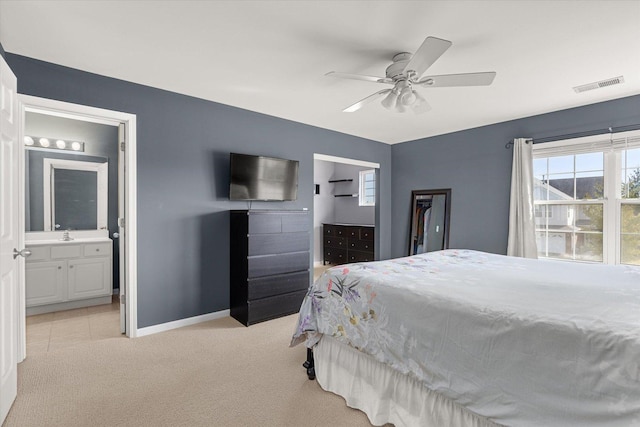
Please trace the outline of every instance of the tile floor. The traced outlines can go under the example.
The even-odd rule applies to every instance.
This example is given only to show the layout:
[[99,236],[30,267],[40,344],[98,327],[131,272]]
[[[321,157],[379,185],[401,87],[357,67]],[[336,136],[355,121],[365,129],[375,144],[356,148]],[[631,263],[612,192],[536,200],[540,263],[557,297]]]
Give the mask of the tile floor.
[[26,324],[27,356],[44,353],[90,341],[94,341],[109,338],[125,337],[120,332],[120,317],[118,300],[116,296],[111,304],[102,305],[30,316],[26,317]]

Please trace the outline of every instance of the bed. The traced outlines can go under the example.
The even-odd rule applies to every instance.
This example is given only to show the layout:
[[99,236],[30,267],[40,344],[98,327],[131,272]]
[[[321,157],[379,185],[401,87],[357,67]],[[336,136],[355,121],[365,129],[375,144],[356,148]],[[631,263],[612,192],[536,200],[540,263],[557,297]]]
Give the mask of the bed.
[[313,366],[320,386],[344,397],[348,405],[365,411],[373,425],[439,426],[640,426],[640,268],[629,266],[612,266],[517,258],[468,250],[446,250],[384,261],[350,264],[330,268],[310,287],[302,304],[291,346],[303,343],[313,351]]

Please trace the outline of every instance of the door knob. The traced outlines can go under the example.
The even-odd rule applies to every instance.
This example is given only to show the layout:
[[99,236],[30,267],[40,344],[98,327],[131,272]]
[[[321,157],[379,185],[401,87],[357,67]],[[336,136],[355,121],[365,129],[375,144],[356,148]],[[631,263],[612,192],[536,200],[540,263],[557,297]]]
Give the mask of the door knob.
[[18,257],[16,256],[21,256],[25,258],[31,255],[32,254],[31,250],[27,249],[26,248],[20,251],[18,251],[15,247],[13,250],[13,259],[15,259]]

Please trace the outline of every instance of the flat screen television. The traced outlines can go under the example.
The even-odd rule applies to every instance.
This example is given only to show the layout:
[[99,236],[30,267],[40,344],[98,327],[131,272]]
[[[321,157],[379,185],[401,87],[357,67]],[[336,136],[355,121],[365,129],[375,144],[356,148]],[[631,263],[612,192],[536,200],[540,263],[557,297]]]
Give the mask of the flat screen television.
[[299,161],[234,153],[230,153],[230,189],[229,196],[230,200],[249,200],[278,201],[297,200]]

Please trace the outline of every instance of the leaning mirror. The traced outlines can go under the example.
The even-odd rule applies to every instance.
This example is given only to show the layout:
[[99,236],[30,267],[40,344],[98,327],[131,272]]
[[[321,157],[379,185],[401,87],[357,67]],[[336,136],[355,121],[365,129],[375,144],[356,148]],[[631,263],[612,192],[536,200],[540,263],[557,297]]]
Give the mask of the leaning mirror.
[[437,190],[416,190],[412,191],[412,200],[409,247],[409,255],[435,251],[448,248],[451,193],[451,189],[441,189]]

